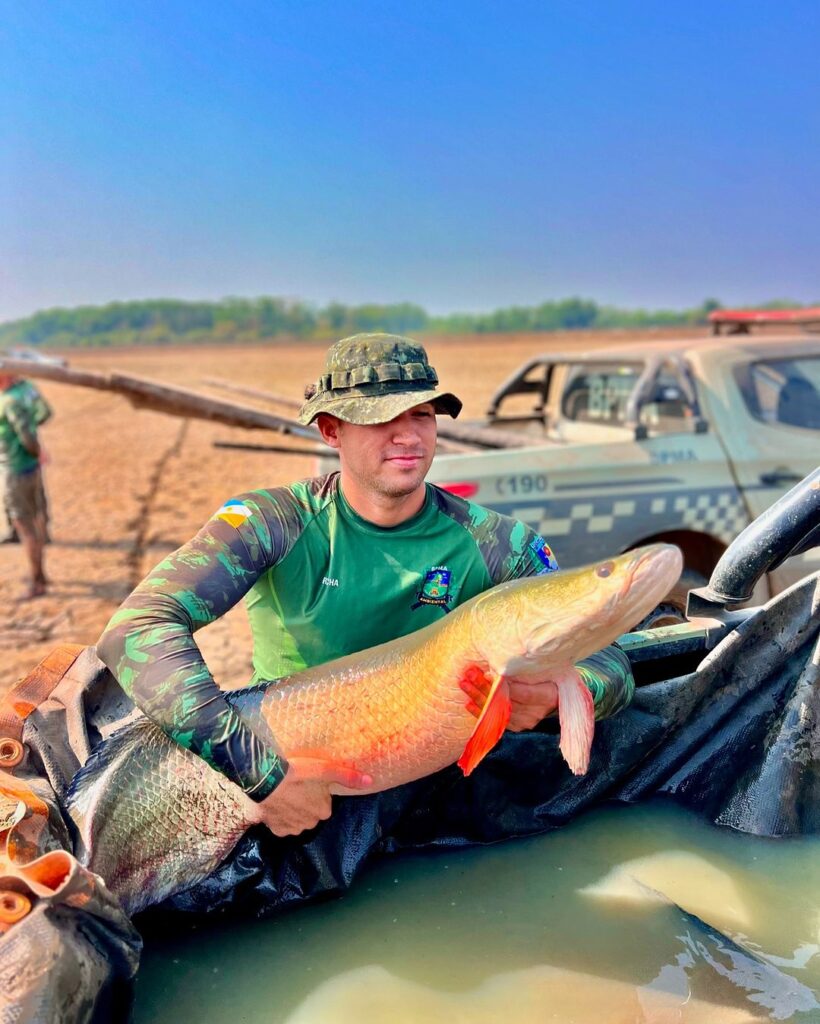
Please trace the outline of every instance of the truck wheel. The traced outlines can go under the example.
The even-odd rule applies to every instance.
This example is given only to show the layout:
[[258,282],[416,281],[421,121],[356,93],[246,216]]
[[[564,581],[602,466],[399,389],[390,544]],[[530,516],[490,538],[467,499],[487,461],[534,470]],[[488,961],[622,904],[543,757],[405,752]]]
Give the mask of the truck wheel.
[[666,596],[641,622],[634,626],[632,630],[639,630],[657,628],[664,626],[679,624],[687,621],[685,613],[688,592],[692,589],[704,586],[708,581],[702,574],[694,570],[685,568],[679,580]]

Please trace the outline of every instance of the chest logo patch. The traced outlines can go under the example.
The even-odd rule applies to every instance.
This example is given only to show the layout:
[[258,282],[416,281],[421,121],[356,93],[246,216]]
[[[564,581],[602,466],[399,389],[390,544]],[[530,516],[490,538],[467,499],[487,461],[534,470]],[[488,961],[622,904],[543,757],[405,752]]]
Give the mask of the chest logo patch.
[[449,592],[451,581],[451,570],[445,566],[436,566],[431,568],[426,572],[422,586],[418,593],[416,602],[411,606],[411,610],[415,610],[424,605],[442,607],[446,613],[450,611],[449,604],[453,598]]

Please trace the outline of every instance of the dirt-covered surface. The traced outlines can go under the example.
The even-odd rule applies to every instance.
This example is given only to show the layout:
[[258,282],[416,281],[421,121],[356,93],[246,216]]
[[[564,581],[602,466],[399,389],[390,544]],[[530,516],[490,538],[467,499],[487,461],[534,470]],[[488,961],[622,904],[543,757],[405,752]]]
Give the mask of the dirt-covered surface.
[[[282,484],[314,473],[312,457],[218,449],[213,442],[289,443],[268,432],[239,430],[135,409],[115,394],[38,381],[55,413],[40,435],[50,457],[45,473],[52,514],[46,569],[52,584],[46,597],[24,602],[24,555],[20,545],[0,545],[0,601],[6,612],[0,625],[0,694],[29,670],[58,642],[94,643],[117,605],[160,558],[190,537],[222,502],[244,490]],[[326,345],[303,344],[251,347],[185,348],[67,353],[72,366],[83,369],[116,370],[210,391],[201,381],[211,376],[300,398],[305,383],[318,377]],[[544,351],[622,343],[623,334],[564,334],[424,339],[442,381],[464,398],[466,417],[480,417],[494,388],[527,357]],[[197,636],[214,677],[224,686],[244,685],[250,675],[250,635],[242,604]],[[219,393],[266,409],[270,405]]]

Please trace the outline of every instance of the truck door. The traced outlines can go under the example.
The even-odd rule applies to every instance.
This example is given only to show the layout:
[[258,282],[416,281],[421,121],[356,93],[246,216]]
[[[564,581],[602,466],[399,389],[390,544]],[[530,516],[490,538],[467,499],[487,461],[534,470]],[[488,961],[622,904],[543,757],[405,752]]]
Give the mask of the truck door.
[[[796,356],[769,357],[736,364],[732,370],[737,387],[734,408],[730,407],[733,429],[725,432],[725,441],[752,516],[759,515],[820,463],[820,353]],[[792,559],[770,575],[775,593],[820,566],[820,548]]]

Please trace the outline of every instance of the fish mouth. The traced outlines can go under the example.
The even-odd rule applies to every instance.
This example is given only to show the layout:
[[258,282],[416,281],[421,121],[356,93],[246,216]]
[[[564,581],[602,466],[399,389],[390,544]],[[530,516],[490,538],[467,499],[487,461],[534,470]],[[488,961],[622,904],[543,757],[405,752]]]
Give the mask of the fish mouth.
[[635,617],[633,621],[640,621],[664,598],[680,577],[683,567],[683,559],[680,551],[676,546],[669,544],[655,544],[634,550],[632,562],[628,565],[621,593],[624,608]]

